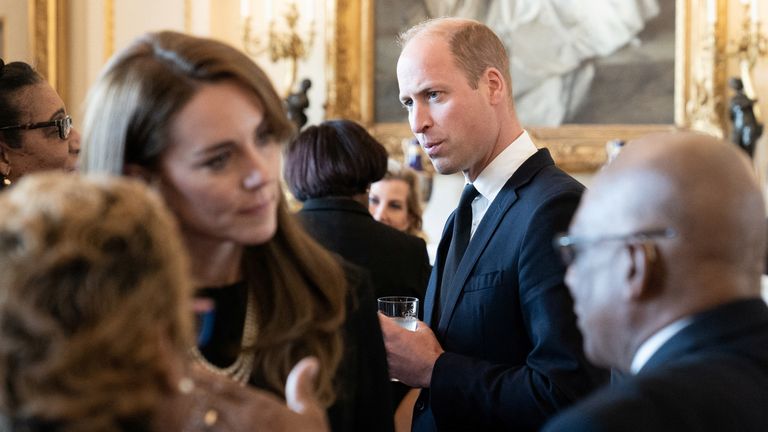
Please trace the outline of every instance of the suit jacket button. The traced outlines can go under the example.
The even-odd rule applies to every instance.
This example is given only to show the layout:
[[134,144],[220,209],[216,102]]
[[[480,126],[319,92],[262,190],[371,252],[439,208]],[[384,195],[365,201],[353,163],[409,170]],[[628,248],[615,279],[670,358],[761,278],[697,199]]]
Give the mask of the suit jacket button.
[[425,405],[424,401],[420,400],[418,400],[415,405],[415,409],[418,411],[423,411],[425,407]]

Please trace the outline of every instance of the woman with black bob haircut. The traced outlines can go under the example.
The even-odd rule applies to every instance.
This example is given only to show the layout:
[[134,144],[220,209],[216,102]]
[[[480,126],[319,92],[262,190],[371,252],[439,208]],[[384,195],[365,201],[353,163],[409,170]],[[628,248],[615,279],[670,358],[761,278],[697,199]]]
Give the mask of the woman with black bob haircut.
[[[359,124],[346,120],[333,120],[306,128],[284,149],[284,178],[295,197],[304,203],[298,215],[306,230],[321,244],[350,262],[367,270],[372,278],[377,297],[390,296],[409,296],[423,299],[431,270],[424,240],[408,234],[374,220],[368,209],[368,191],[371,184],[384,176],[387,170],[387,150]],[[394,388],[394,406],[398,405],[407,388],[397,383]]]
[[372,183],[382,178],[387,170],[387,150],[361,126],[349,120],[332,120],[306,128],[286,150],[284,172],[286,181],[295,197],[303,202],[309,199],[328,197],[356,197],[364,195],[367,204],[367,191]]

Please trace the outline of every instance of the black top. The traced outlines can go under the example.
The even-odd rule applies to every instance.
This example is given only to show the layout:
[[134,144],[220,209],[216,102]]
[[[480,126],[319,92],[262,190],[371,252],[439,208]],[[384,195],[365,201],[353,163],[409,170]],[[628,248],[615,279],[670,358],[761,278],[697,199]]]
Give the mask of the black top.
[[236,359],[240,350],[247,304],[247,291],[246,284],[242,281],[227,286],[211,288],[205,288],[198,291],[195,297],[213,300],[214,306],[212,311],[202,316],[198,316],[197,326],[198,330],[198,348],[205,358],[211,363],[219,367],[226,367],[232,364]]
[[[382,335],[378,321],[370,279],[364,271],[345,264],[350,291],[347,297],[347,317],[344,327],[344,355],[336,375],[337,401],[327,410],[332,431],[393,431],[393,423],[388,373]],[[243,281],[232,285],[215,288],[205,288],[198,291],[197,297],[207,298],[215,302],[209,338],[198,348],[209,362],[220,367],[226,367],[233,363],[239,354],[247,303],[247,287]],[[268,390],[259,375],[251,375],[249,384],[258,388]],[[198,325],[206,320],[198,318]]]
[[323,246],[350,262],[367,270],[370,274],[376,297],[389,296],[412,296],[420,299],[420,310],[419,317],[422,317],[424,295],[431,270],[424,240],[407,234],[376,221],[371,215],[366,207],[351,198],[341,197],[312,198],[304,202],[303,208],[297,215],[306,230]]
[[[304,227],[320,244],[339,255],[346,260],[367,270],[370,274],[373,284],[376,298],[386,296],[407,296],[419,298],[419,317],[423,317],[423,305],[425,292],[431,270],[424,240],[400,231],[375,220],[365,206],[349,197],[324,197],[306,200],[298,216]],[[392,404],[396,408],[410,388],[396,381],[392,386],[393,397]]]

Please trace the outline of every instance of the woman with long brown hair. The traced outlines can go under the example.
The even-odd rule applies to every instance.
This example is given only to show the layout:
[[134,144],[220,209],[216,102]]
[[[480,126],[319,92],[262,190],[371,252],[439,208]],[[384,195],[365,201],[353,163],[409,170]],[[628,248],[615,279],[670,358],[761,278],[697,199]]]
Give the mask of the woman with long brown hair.
[[[216,373],[269,390],[281,396],[288,372],[299,359],[311,354],[319,359],[322,371],[317,382],[318,397],[331,408],[329,412],[333,430],[391,430],[387,405],[378,406],[378,394],[387,392],[387,374],[381,334],[367,280],[353,271],[345,271],[337,260],[304,233],[286,209],[279,182],[280,148],[294,132],[268,76],[244,54],[221,42],[170,32],[144,35],[110,61],[89,94],[84,130],[82,164],[85,170],[141,177],[158,190],[178,219],[191,263],[193,282],[204,300],[198,307],[207,311],[204,329],[193,352],[203,366]],[[334,373],[344,353],[344,360],[338,374]]]

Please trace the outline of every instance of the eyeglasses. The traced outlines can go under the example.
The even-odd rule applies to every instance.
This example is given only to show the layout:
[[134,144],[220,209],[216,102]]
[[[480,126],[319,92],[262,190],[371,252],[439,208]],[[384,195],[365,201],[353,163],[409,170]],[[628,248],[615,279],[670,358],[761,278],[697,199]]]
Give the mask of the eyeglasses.
[[8,126],[0,127],[0,131],[5,130],[24,129],[29,130],[50,127],[57,127],[59,138],[63,140],[67,139],[71,131],[73,122],[71,116],[67,116],[63,118],[50,121],[20,125]]
[[655,238],[676,238],[677,232],[671,228],[661,228],[641,231],[620,235],[609,235],[601,237],[592,238],[588,238],[576,236],[570,236],[565,233],[557,235],[553,242],[554,247],[559,251],[562,259],[566,266],[571,265],[576,259],[578,254],[587,246],[609,241],[620,241],[624,242],[637,241],[646,241]]

